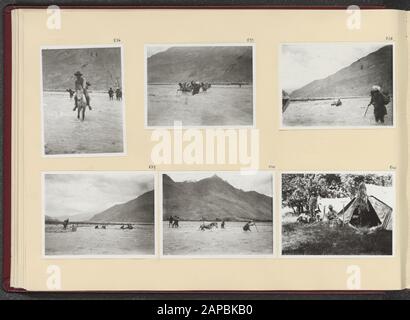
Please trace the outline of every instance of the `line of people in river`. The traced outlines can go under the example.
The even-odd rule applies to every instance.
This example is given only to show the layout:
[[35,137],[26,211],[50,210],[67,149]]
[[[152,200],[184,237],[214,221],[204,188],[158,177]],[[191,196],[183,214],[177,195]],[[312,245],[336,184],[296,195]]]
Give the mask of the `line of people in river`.
[[194,95],[198,94],[200,91],[201,88],[203,92],[206,92],[210,87],[211,89],[211,84],[207,82],[192,81],[188,82],[190,81],[187,82],[180,82],[178,83],[179,87],[177,90],[177,91],[186,92],[191,92],[193,96]]
[[[214,228],[218,228],[218,222],[214,222],[206,223],[204,218],[201,219],[202,222],[200,226],[199,225],[199,230],[203,231],[207,230],[211,230]],[[179,223],[180,219],[178,216],[174,216],[170,215],[168,219],[168,228],[180,228]],[[252,231],[251,228],[252,226],[256,228],[257,231],[256,223],[252,220],[248,220],[250,221],[247,221],[243,227],[242,226],[243,231]],[[220,228],[223,229],[227,228],[226,227],[226,221],[222,220],[220,224]]]
[[[133,225],[131,224],[122,224],[120,228],[122,230],[126,230],[126,229],[130,230],[134,229]],[[68,218],[62,222],[63,226],[63,229],[66,230],[68,229],[70,222]],[[71,230],[72,232],[76,232],[78,227],[78,224],[72,223],[71,226]],[[98,225],[98,224],[94,226],[94,229],[100,229],[104,230],[106,229],[106,225]]]

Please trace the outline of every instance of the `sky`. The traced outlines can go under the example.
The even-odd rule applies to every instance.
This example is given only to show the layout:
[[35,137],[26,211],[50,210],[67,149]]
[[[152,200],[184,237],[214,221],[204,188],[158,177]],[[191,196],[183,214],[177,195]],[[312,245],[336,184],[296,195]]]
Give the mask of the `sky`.
[[147,54],[147,58],[151,57],[151,56],[160,52],[165,51],[170,48],[172,47],[170,46],[147,46],[146,50]]
[[288,44],[282,45],[282,53],[280,59],[280,80],[282,88],[289,93],[296,89],[300,88],[314,80],[322,79],[330,75],[335,73],[341,69],[348,66],[357,60],[377,50],[386,44],[369,44],[335,43],[305,44]]
[[124,203],[135,198],[148,191],[153,190],[154,186],[154,178],[152,174],[132,173],[109,173],[87,174],[45,174],[45,215],[52,217],[67,216],[79,214],[96,214],[101,212],[116,204]]
[[[237,172],[216,172],[218,176],[232,185],[237,188],[246,191],[255,191],[268,196],[272,197],[272,174],[268,172],[262,172],[242,174]],[[191,172],[183,173],[179,172],[177,173],[167,173],[175,182],[192,181],[197,181],[213,176],[215,172]]]

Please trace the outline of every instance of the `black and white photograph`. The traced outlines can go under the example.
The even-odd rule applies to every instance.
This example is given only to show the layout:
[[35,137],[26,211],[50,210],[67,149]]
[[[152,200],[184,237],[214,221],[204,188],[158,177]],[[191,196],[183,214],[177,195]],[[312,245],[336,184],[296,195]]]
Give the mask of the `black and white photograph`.
[[154,190],[155,178],[152,173],[138,172],[87,172],[69,172],[61,173],[49,172],[43,174],[44,238],[44,253],[46,257],[68,257],[131,256],[142,257],[155,255],[155,194]]
[[145,103],[146,107],[146,127],[173,127],[176,122],[185,127],[203,127],[214,126],[237,127],[254,127],[255,110],[254,65],[254,46],[247,44],[220,44],[216,45],[145,45],[146,73]]
[[117,45],[112,46],[74,47],[45,47],[41,49],[42,81],[43,152],[45,156],[80,155],[120,155],[125,153],[125,131],[123,90],[122,47]]
[[394,127],[394,113],[393,102],[394,95],[393,66],[393,45],[386,43],[345,43],[309,43],[281,44],[279,65],[280,67],[279,78],[282,100],[282,128],[361,128]]
[[273,253],[273,176],[271,172],[257,172],[250,174],[244,174],[240,172],[175,172],[162,174],[162,257],[247,257],[264,256],[271,257]]
[[282,256],[393,256],[393,228],[395,204],[394,175],[388,172],[352,173],[327,173],[311,172],[307,173],[283,173],[281,179],[281,186]]

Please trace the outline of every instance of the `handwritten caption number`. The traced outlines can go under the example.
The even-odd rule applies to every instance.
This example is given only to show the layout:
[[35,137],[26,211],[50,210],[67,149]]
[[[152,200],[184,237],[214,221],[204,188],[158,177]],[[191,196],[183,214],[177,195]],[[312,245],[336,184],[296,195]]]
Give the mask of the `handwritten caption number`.
[[384,38],[388,41],[392,41],[393,39],[393,37],[391,36],[387,36]]
[[253,43],[254,42],[254,38],[246,38],[246,42],[249,43]]
[[115,43],[121,42],[121,39],[119,38],[114,38],[113,41]]

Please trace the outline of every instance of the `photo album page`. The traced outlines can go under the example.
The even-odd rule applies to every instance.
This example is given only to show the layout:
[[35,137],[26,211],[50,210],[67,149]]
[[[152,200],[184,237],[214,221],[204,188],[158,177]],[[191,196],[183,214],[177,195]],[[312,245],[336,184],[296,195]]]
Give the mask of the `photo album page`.
[[408,235],[407,166],[408,25],[406,12],[393,10],[339,10],[201,9],[67,9],[55,7],[12,9],[12,134],[10,287],[34,291],[199,291],[310,290],[393,290],[409,287]]

